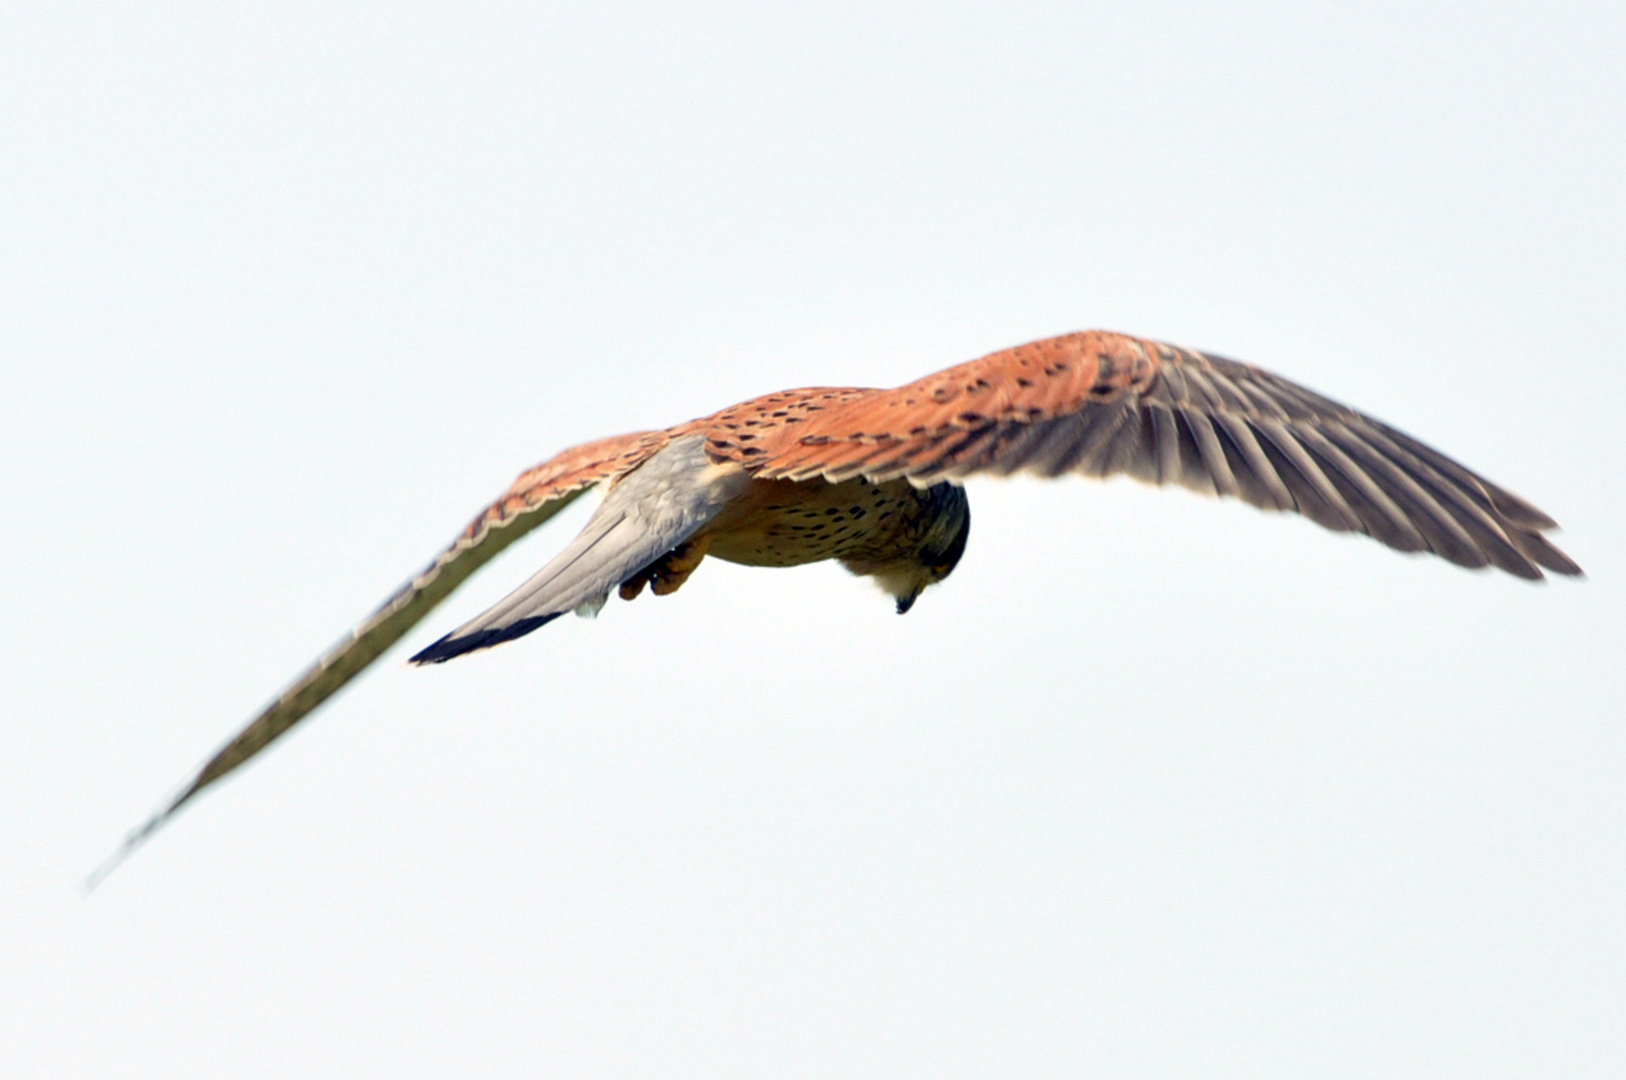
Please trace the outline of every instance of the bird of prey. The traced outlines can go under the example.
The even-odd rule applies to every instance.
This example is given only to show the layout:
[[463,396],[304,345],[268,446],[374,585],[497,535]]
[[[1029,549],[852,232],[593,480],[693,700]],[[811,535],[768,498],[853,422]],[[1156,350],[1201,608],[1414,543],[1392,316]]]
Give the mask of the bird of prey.
[[256,716],[113,855],[103,874],[201,791],[245,763],[364,670],[486,561],[595,485],[608,492],[582,531],[559,555],[497,605],[413,655],[413,664],[438,663],[526,635],[568,611],[595,613],[614,589],[625,599],[677,591],[707,555],[750,566],[791,566],[831,559],[876,581],[906,613],[926,588],[947,578],[965,551],[971,517],[961,481],[972,474],[1116,475],[1236,498],[1263,509],[1296,512],[1333,531],[1363,533],[1399,551],[1432,553],[1467,568],[1493,567],[1535,581],[1544,571],[1579,576],[1581,568],[1541,535],[1556,523],[1534,506],[1404,433],[1264,370],[1209,354],[1112,332],[1088,331],[1037,341],[960,364],[895,389],[811,388],[769,394],[664,430],[638,432],[575,446],[524,473],[423,570]]

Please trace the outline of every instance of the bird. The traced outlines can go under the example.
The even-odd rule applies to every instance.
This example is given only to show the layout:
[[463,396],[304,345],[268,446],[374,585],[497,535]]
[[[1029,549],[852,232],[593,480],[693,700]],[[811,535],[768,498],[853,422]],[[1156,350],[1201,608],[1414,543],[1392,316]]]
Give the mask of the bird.
[[91,876],[92,886],[200,793],[252,759],[361,673],[490,558],[596,486],[607,492],[578,537],[498,604],[413,654],[411,664],[437,664],[528,635],[566,612],[595,614],[614,590],[624,599],[674,593],[708,556],[750,566],[785,567],[832,559],[879,584],[902,614],[955,570],[970,537],[970,508],[962,483],[973,475],[1125,476],[1154,485],[1177,485],[1270,510],[1297,513],[1334,532],[1362,533],[1401,552],[1426,552],[1467,568],[1492,567],[1524,579],[1582,575],[1580,567],[1542,535],[1558,526],[1544,512],[1429,446],[1379,421],[1263,369],[1227,358],[1127,334],[1098,330],[1065,334],[996,352],[892,389],[808,388],[771,393],[662,430],[639,431],[574,446],[523,473],[436,557],[227,742]]

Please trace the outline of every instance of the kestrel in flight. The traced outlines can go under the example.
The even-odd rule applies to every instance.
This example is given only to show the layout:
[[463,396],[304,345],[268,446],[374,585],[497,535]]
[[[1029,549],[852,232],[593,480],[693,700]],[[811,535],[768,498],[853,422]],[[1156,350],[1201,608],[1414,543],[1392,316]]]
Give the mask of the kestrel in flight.
[[961,364],[895,389],[811,388],[770,394],[667,429],[633,433],[576,446],[524,473],[432,562],[228,742],[168,804],[128,838],[98,878],[209,785],[238,768],[363,671],[481,565],[595,485],[608,492],[580,534],[552,561],[497,605],[413,655],[414,664],[438,663],[523,636],[568,611],[595,613],[613,589],[630,601],[647,586],[658,596],[678,590],[707,555],[750,566],[793,566],[829,559],[876,580],[906,613],[924,589],[948,577],[964,552],[971,518],[961,481],[972,474],[1117,475],[1241,499],[1261,509],[1298,512],[1332,531],[1364,533],[1401,552],[1430,552],[1465,567],[1494,567],[1531,580],[1581,569],[1543,536],[1556,522],[1527,502],[1398,430],[1257,367],[1157,342],[1098,330],[1034,342]]

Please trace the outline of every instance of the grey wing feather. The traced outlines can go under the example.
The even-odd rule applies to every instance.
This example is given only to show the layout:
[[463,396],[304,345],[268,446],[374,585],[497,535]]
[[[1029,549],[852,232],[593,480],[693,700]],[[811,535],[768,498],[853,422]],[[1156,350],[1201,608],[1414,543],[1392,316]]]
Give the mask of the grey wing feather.
[[579,535],[555,559],[498,604],[412,657],[414,664],[436,663],[520,637],[571,610],[594,613],[613,589],[703,529],[750,481],[738,465],[714,465],[704,452],[704,437],[696,435],[673,442],[615,485]]

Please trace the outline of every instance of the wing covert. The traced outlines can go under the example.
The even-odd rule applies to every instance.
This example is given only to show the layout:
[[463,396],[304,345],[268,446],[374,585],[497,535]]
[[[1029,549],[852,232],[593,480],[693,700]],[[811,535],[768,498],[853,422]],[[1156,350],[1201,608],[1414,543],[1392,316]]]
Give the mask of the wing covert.
[[749,462],[757,477],[838,482],[858,476],[881,480],[903,477],[921,485],[981,473],[1124,475],[1152,484],[1176,484],[1207,494],[1238,498],[1262,509],[1297,512],[1333,531],[1363,532],[1400,551],[1430,551],[1465,567],[1494,566],[1523,578],[1540,579],[1542,570],[1578,575],[1579,567],[1540,534],[1556,526],[1544,513],[1438,451],[1360,412],[1251,365],[1150,340],[1090,330],[1035,342],[950,368],[901,387],[859,394],[760,441],[749,459],[726,447],[713,453]]

